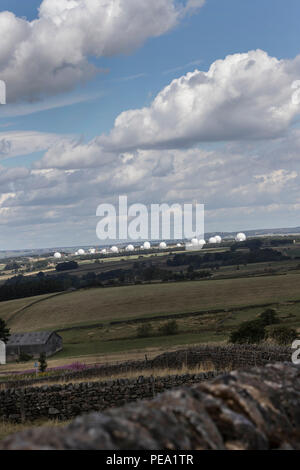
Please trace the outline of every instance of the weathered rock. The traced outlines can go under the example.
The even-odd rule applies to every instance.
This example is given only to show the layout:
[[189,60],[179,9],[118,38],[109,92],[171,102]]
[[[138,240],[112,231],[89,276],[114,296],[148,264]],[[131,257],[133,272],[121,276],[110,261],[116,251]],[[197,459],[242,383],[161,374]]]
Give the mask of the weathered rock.
[[31,429],[6,438],[0,445],[0,449],[95,449],[118,450],[145,449],[154,450],[235,449],[300,449],[300,367],[287,362],[244,371],[233,372],[219,377],[209,383],[205,383],[166,392],[149,401],[142,401],[119,408],[111,409],[103,413],[95,413],[77,418],[69,425],[54,432],[46,428]]
[[60,411],[57,409],[52,407],[51,409],[50,407],[48,411],[49,415],[56,415],[60,414]]

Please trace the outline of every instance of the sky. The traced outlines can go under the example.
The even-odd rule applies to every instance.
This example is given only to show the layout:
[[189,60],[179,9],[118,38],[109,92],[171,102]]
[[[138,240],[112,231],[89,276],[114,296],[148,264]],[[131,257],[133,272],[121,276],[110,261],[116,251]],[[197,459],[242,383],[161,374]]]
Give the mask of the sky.
[[300,226],[300,50],[299,29],[300,5],[299,0],[155,0],[25,0],[0,0],[0,79],[6,83],[6,104],[0,104],[0,250],[102,244],[96,237],[97,207],[103,203],[117,204],[119,195],[127,195],[130,203],[157,204],[190,203],[194,201],[205,205],[205,231],[214,232]]

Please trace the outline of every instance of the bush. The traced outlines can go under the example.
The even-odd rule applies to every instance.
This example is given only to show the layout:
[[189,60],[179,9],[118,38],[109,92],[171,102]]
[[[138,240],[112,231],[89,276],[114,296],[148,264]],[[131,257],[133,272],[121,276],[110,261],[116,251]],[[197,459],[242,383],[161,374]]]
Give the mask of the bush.
[[264,340],[266,336],[266,332],[264,326],[260,320],[255,320],[253,321],[249,321],[244,323],[235,331],[231,333],[230,340],[231,343],[246,344],[255,344],[259,343]]
[[166,335],[166,336],[170,335],[174,335],[177,334],[179,329],[176,320],[172,320],[168,322],[161,326],[159,330],[162,335]]
[[150,323],[148,324],[143,324],[138,327],[137,332],[137,337],[142,338],[144,338],[149,337],[153,335],[153,328],[151,324]]
[[270,331],[268,336],[280,345],[291,345],[296,338],[297,340],[297,333],[296,329],[288,327],[282,326],[283,327],[278,327],[274,328]]
[[277,324],[281,321],[279,319],[277,316],[276,310],[272,309],[268,309],[266,310],[260,314],[259,318],[263,325],[266,326],[270,325]]
[[39,360],[39,371],[42,372],[42,373],[46,371],[47,367],[46,354],[44,353],[40,353]]

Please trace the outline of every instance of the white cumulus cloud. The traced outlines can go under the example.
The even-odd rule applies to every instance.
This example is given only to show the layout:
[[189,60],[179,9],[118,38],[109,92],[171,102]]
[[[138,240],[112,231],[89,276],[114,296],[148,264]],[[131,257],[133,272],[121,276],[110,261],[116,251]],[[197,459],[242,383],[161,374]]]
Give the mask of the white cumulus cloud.
[[211,141],[264,139],[277,137],[286,131],[294,118],[300,111],[300,103],[296,104],[292,98],[294,92],[292,84],[300,74],[300,55],[293,60],[278,60],[260,49],[246,53],[230,55],[213,63],[207,72],[196,70],[174,80],[159,93],[149,107],[126,111],[120,114],[115,121],[114,127],[108,136],[102,136],[98,141],[104,148],[112,150],[140,148],[170,148],[189,147],[201,142]]
[[1,33],[0,52],[0,75],[7,85],[7,96],[8,102],[24,99],[31,101],[40,98],[46,94],[54,94],[68,90],[80,82],[90,78],[100,71],[96,66],[89,62],[89,56],[102,57],[128,53],[140,46],[149,38],[159,36],[175,27],[186,14],[198,9],[204,4],[204,0],[154,0],[43,0],[40,6],[38,18],[30,22],[25,19],[16,17],[13,13],[6,11],[0,13],[0,29]]

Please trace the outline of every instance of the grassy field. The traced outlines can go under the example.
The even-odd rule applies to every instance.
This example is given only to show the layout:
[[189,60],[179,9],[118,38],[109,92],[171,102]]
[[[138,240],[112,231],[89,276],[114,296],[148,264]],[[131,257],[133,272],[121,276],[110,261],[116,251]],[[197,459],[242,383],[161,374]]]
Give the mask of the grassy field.
[[[151,350],[166,350],[180,346],[193,345],[204,343],[218,343],[228,341],[231,332],[242,322],[256,318],[264,309],[258,305],[269,303],[280,304],[278,312],[284,324],[296,328],[300,327],[300,304],[288,302],[300,299],[300,272],[291,271],[284,275],[174,283],[163,283],[111,288],[82,290],[57,296],[50,295],[0,303],[0,316],[6,320],[12,332],[47,330],[57,330],[74,326],[84,326],[89,327],[60,332],[65,348],[55,356],[55,360],[63,362],[72,358],[81,358],[85,363],[87,357],[102,357],[116,355],[145,352]],[[205,312],[197,316],[190,315],[177,319],[179,333],[171,336],[163,336],[158,332],[165,320],[161,319],[151,320],[155,333],[150,338],[139,338],[137,333],[138,323],[125,323],[111,326],[111,321],[147,318],[168,315],[187,314],[198,311]],[[226,309],[227,312],[210,313],[210,310]],[[233,307],[237,308],[246,306],[249,308],[231,311]]]
[[10,320],[13,316],[25,307],[37,302],[51,297],[56,294],[45,294],[43,295],[25,298],[9,301],[0,302],[0,318],[4,319],[6,322]]
[[[104,376],[89,377],[89,378],[84,380],[89,382],[105,382],[113,380],[123,379],[125,378],[130,380],[135,379],[141,376],[146,377],[153,377],[157,379],[162,377],[179,375],[190,374],[198,374],[206,372],[214,371],[215,367],[213,363],[209,361],[206,362],[193,367],[190,367],[186,365],[176,368],[172,368],[168,367],[159,369],[129,370]],[[64,385],[72,383],[82,383],[83,379],[82,378],[76,379],[67,379],[63,377],[59,379],[56,378],[52,381],[47,381],[47,386],[59,384]],[[46,384],[43,382],[37,382],[31,385],[34,387],[42,387]],[[232,370],[231,366],[223,369],[223,372]]]
[[[33,423],[28,421],[24,423],[20,424],[16,424],[1,420],[0,421],[0,440],[2,440],[6,437],[12,434],[33,428]],[[59,426],[64,426],[70,423],[70,421],[48,420],[39,420],[34,423],[34,427],[39,427],[39,426],[55,428]]]
[[[78,325],[86,325],[100,323],[108,323],[112,321],[179,313],[236,307],[291,300],[300,299],[300,274],[291,273],[281,276],[269,276],[248,278],[176,283],[166,283],[102,289],[89,289],[65,294],[57,297],[47,298],[42,302],[37,303],[12,318],[11,312],[15,311],[27,302],[31,299],[7,302],[0,313],[6,319],[13,332],[58,329]],[[9,313],[5,314],[5,307]]]
[[[106,355],[118,352],[136,350],[141,350],[160,347],[166,350],[179,345],[186,346],[209,343],[226,343],[232,331],[238,327],[242,322],[256,319],[264,309],[257,307],[253,307],[245,310],[232,311],[194,316],[188,316],[177,320],[179,330],[178,334],[169,336],[158,336],[159,327],[166,321],[160,320],[152,321],[152,326],[154,330],[154,335],[148,338],[137,338],[137,331],[139,324],[131,324],[115,326],[105,326],[102,328],[96,328],[72,330],[60,333],[62,335],[64,343],[64,350],[55,356],[58,358],[73,356],[79,357],[85,354],[89,354],[93,355],[100,354]],[[283,303],[278,309],[278,315],[282,324],[290,327],[299,328],[300,324],[300,304],[295,304],[291,305]]]

